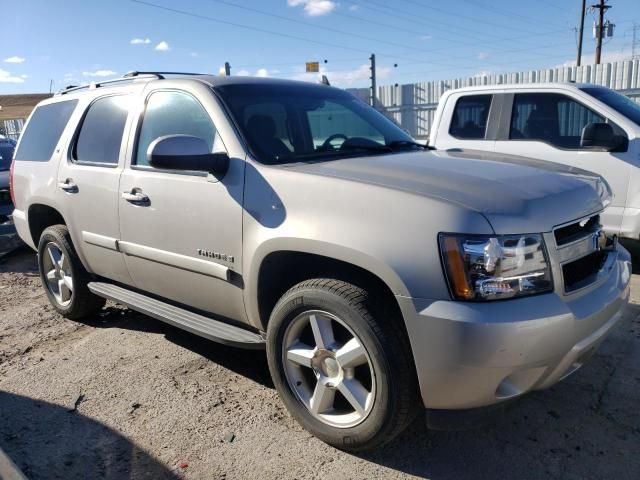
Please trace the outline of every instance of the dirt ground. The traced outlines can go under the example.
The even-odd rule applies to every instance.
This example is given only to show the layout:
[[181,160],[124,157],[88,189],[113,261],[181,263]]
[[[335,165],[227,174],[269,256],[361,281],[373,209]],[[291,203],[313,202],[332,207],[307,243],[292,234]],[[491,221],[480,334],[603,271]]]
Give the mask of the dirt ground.
[[482,479],[640,479],[640,276],[633,277],[632,303],[624,320],[586,367],[551,390],[530,394],[490,426],[479,430],[453,433],[428,432],[420,417],[408,431],[381,451],[363,456],[349,455],[321,443],[298,426],[284,409],[270,381],[264,353],[230,349],[196,337],[129,310],[109,304],[102,314],[82,323],[62,319],[49,306],[36,274],[34,254],[24,249],[0,261],[0,446],[30,479],[72,478],[301,479],[379,478]]

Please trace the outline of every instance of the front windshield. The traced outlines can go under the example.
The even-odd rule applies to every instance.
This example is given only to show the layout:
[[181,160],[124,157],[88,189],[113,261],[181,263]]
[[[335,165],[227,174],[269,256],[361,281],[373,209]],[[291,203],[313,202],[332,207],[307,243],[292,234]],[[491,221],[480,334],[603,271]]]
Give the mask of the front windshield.
[[316,85],[259,84],[249,83],[218,86],[216,90],[228,107],[250,148],[259,161],[269,164],[279,164],[304,161],[333,159],[353,155],[380,155],[404,149],[423,148],[414,143],[413,139],[383,115],[352,95],[339,89]]
[[606,88],[594,87],[585,87],[580,89],[599,100],[631,120],[639,126],[640,126],[640,105],[629,98],[615,91]]

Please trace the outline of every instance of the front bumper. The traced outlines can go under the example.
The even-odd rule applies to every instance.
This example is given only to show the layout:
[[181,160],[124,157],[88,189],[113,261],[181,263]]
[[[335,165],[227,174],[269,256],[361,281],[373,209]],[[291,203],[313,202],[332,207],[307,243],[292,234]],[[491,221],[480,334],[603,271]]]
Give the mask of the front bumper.
[[612,257],[607,275],[591,287],[572,295],[563,295],[556,292],[517,299],[482,303],[461,302],[397,297],[408,330],[424,406],[433,409],[463,409],[487,406],[518,397],[529,391],[547,388],[577,370],[590,357],[621,317],[628,302],[631,271],[630,256],[624,248],[618,247],[617,251],[610,253]]

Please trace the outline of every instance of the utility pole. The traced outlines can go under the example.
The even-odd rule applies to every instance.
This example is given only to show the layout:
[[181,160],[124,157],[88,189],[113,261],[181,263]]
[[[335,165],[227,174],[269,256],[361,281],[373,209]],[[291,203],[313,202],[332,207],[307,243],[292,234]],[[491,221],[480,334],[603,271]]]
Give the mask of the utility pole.
[[598,9],[598,23],[596,27],[596,38],[597,42],[595,56],[595,64],[601,64],[602,41],[605,32],[604,29],[604,17],[605,11],[612,7],[605,4],[605,0],[599,0],[599,4],[592,5],[591,8],[593,10]]
[[225,62],[224,66],[225,76],[230,76],[231,74],[231,66],[229,62]]
[[583,37],[584,25],[586,10],[586,0],[582,0],[582,4],[580,24],[579,33],[578,43],[577,60],[577,66],[581,66],[582,49],[583,43]]
[[370,102],[371,106],[375,107],[376,101],[377,86],[376,85],[376,73],[375,54],[372,53],[369,58],[370,62],[370,68],[371,74],[370,78],[371,82]]

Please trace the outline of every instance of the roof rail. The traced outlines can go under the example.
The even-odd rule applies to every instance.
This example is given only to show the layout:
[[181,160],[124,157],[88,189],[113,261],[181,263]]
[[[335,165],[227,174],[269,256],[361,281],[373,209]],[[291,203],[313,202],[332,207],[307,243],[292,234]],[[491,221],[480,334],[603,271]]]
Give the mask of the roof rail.
[[137,77],[143,75],[151,75],[155,76],[159,79],[164,79],[166,75],[208,75],[204,73],[180,72],[168,72],[146,71],[132,71],[126,73],[122,78],[128,78]]
[[77,86],[69,86],[57,92],[56,95],[63,95],[72,92],[85,89],[94,89],[106,85],[123,82],[129,82],[144,78],[148,78],[165,79],[165,75],[207,75],[202,73],[172,72],[154,72],[132,71],[125,74],[123,77],[119,78],[90,83],[85,85]]

